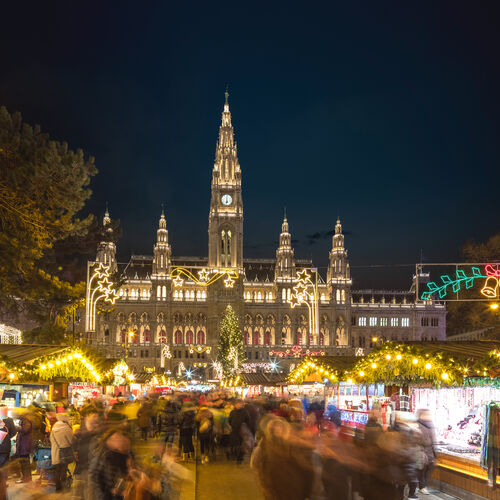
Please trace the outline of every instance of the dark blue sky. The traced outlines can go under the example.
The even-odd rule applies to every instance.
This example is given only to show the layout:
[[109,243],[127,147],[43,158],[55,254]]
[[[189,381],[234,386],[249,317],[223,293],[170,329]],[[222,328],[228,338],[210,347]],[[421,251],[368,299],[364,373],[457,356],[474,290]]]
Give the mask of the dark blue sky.
[[25,2],[2,7],[0,38],[0,102],[54,136],[95,156],[99,173],[92,183],[94,194],[88,208],[101,217],[106,199],[112,215],[121,219],[124,235],[118,246],[120,260],[127,260],[131,251],[151,254],[161,203],[165,202],[168,227],[174,254],[207,254],[207,231],[211,173],[225,87],[228,83],[243,179],[245,219],[245,255],[259,257],[274,256],[285,204],[298,258],[313,256],[317,265],[326,267],[331,238],[310,239],[307,235],[330,232],[338,215],[342,217],[356,287],[408,287],[411,276],[411,267],[365,268],[356,266],[415,263],[422,252],[427,261],[455,261],[460,246],[468,239],[482,240],[499,230],[499,112],[500,72],[498,58],[500,39],[498,2],[419,2],[410,7],[403,2],[246,3],[244,8],[228,2],[88,2]]

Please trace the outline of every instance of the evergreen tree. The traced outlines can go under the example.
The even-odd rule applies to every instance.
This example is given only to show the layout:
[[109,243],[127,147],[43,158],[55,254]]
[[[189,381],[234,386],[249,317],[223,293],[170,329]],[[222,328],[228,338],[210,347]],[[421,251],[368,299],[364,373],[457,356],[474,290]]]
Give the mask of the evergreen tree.
[[232,307],[228,305],[219,326],[218,360],[221,364],[224,377],[234,375],[238,370],[244,360],[244,351],[243,336],[239,326],[238,319]]
[[90,178],[96,174],[93,158],[86,158],[81,150],[73,151],[64,143],[52,140],[38,126],[32,127],[24,123],[19,113],[9,114],[5,107],[0,107],[0,316],[13,317],[19,310],[35,319],[43,331],[50,331],[51,326],[58,333],[65,325],[65,320],[84,296],[85,289],[84,274],[80,273],[79,255],[86,252],[90,246],[86,244],[99,230],[92,215],[82,218],[79,215],[91,193],[89,188]]

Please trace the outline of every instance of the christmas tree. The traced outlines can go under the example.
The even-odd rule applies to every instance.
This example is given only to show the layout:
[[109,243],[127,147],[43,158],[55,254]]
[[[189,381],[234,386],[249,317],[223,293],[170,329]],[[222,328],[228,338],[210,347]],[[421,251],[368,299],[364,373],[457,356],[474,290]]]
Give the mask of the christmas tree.
[[222,365],[222,372],[224,377],[234,375],[244,360],[243,336],[239,326],[238,319],[232,307],[228,305],[219,326],[218,362]]

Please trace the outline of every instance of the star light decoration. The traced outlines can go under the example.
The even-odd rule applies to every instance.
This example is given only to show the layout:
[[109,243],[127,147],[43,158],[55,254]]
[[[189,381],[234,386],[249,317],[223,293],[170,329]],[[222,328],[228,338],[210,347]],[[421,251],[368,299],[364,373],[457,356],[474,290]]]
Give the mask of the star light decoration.
[[109,280],[111,267],[100,262],[93,270],[92,275],[87,284],[86,299],[86,331],[91,332],[95,331],[95,326],[96,306],[99,300],[103,299],[104,301],[113,305],[119,297],[118,293],[114,288],[113,282]]
[[311,278],[311,274],[308,269],[304,268],[302,271],[297,271],[296,284],[293,288],[293,293],[288,301],[292,309],[305,304],[308,308],[309,316],[309,332],[313,335],[317,335],[319,331],[319,313],[317,288]]

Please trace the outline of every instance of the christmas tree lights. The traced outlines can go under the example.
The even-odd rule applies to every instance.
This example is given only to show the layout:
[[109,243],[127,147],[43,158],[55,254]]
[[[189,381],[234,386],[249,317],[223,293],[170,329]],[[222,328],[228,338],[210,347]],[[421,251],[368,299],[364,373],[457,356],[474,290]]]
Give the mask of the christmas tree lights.
[[243,336],[239,326],[238,319],[232,307],[228,305],[219,327],[218,361],[222,366],[223,377],[228,377],[236,374],[240,366],[245,361],[244,351]]

